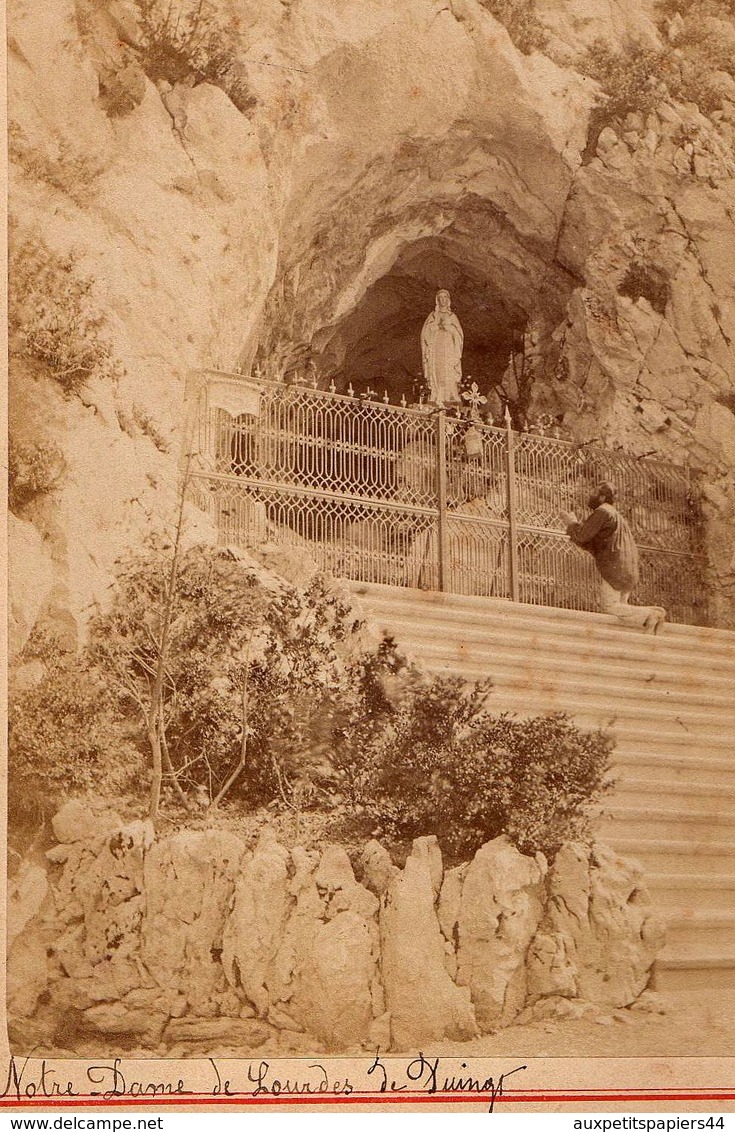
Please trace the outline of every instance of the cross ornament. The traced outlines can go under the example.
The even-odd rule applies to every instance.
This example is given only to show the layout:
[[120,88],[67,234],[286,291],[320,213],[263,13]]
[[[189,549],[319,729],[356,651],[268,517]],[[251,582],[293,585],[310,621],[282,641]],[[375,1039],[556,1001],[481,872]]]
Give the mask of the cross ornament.
[[481,394],[477,383],[473,381],[469,390],[462,393],[462,399],[466,401],[470,407],[471,411],[471,416],[474,420],[479,417],[479,406],[487,403],[487,398]]

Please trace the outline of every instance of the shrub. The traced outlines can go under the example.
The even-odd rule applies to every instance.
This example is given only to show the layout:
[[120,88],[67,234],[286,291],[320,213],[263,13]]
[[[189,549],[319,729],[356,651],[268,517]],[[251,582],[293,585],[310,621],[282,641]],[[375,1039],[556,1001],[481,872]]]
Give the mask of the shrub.
[[142,770],[142,757],[131,738],[112,688],[85,658],[62,650],[54,639],[35,635],[24,650],[23,660],[41,659],[46,671],[37,684],[10,695],[8,715],[8,779],[9,813],[17,820],[30,813],[49,813],[69,794],[95,789],[114,793],[131,787]]
[[598,39],[588,50],[580,65],[580,69],[598,82],[608,97],[603,116],[609,121],[624,118],[626,114],[633,112],[649,113],[668,95],[667,79],[675,73],[670,51],[651,48],[630,40],[621,51],[615,51],[603,39]]
[[142,48],[141,63],[148,77],[155,82],[164,80],[172,84],[193,80],[195,84],[206,82],[221,88],[241,113],[248,113],[256,103],[250,92],[244,70],[237,57],[237,45],[230,31],[213,9],[200,0],[183,0],[177,11],[170,0],[137,0],[140,19]]
[[492,14],[506,29],[515,45],[525,54],[529,54],[533,51],[544,49],[548,40],[548,36],[538,17],[536,10],[536,0],[480,0],[482,6]]
[[665,274],[653,265],[638,260],[629,265],[624,276],[617,289],[620,294],[628,297],[635,301],[642,297],[650,303],[654,310],[663,315],[665,312],[670,293],[670,287]]
[[729,19],[735,19],[735,0],[658,0],[656,6],[662,17],[671,17],[679,13],[683,18],[700,20],[709,17]]
[[346,735],[339,758],[354,803],[365,807],[382,831],[403,840],[435,832],[447,853],[460,858],[470,857],[484,842],[505,832],[522,852],[542,851],[551,858],[564,840],[586,835],[589,805],[603,794],[612,743],[604,733],[582,731],[562,714],[519,720],[506,716],[494,717],[487,712],[487,684],[466,686],[456,679],[438,678],[415,690],[376,727],[374,721],[357,721],[351,735]]
[[[735,79],[735,0],[663,0],[658,6],[661,15],[660,26],[667,44],[661,48],[651,48],[635,42],[627,42],[621,51],[614,51],[604,40],[597,40],[588,51],[581,64],[581,69],[599,82],[609,98],[603,113],[607,121],[622,119],[629,112],[648,112],[667,99],[678,99],[696,103],[705,115],[719,107],[728,91],[720,71]],[[668,42],[667,19],[677,13],[682,20],[673,44]]]
[[52,442],[48,441],[33,445],[17,441],[11,432],[8,443],[8,503],[11,511],[16,512],[41,495],[48,495],[57,489],[63,477],[66,465],[60,448]]
[[167,439],[163,435],[157,423],[146,410],[135,402],[132,407],[132,416],[135,423],[143,434],[149,438],[160,452],[167,453],[170,449],[170,445]]
[[43,148],[30,141],[18,123],[12,121],[8,126],[8,149],[10,159],[23,170],[29,179],[42,182],[63,193],[81,207],[87,206],[95,181],[104,170],[104,162],[97,153],[85,153],[77,148],[59,134],[52,130],[48,141]]
[[73,255],[62,256],[52,251],[40,240],[27,239],[12,246],[9,267],[9,329],[11,350],[17,354],[43,363],[51,376],[67,394],[79,393],[92,376],[113,381],[120,377],[121,367],[104,332],[104,320],[94,300],[91,279],[80,272],[77,261]]
[[[460,679],[426,678],[404,660],[390,638],[367,650],[361,647],[360,624],[348,604],[319,576],[300,592],[291,586],[265,587],[255,569],[245,566],[226,551],[197,546],[182,556],[170,609],[170,634],[163,693],[166,750],[178,785],[213,800],[227,790],[247,806],[277,803],[293,808],[335,808],[349,827],[367,819],[383,833],[401,840],[436,832],[447,854],[466,858],[485,842],[504,832],[525,852],[542,851],[551,857],[564,839],[585,835],[588,805],[601,795],[611,744],[603,733],[584,733],[562,715],[523,720],[488,714],[489,682],[466,686]],[[35,774],[49,779],[54,798],[61,789],[79,790],[99,782],[103,772],[107,786],[124,782],[133,768],[140,778],[141,750],[146,748],[153,680],[161,647],[162,599],[170,582],[170,550],[160,547],[130,560],[121,571],[111,609],[92,624],[90,645],[81,658],[54,658],[42,683],[19,698],[12,712],[14,789],[23,789]]]
[[[662,16],[678,14],[680,23],[676,31],[675,45],[680,71],[679,86],[675,92],[682,100],[696,103],[703,113],[710,114],[720,106],[724,97],[732,97],[732,89],[725,76],[735,79],[735,2],[731,0],[690,0],[677,5],[665,3],[658,6]],[[660,21],[664,32],[666,19]]]

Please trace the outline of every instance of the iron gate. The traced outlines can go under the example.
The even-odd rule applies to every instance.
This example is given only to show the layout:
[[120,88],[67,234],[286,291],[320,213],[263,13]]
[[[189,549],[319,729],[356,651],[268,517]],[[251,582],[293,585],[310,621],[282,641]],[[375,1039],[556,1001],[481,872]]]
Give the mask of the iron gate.
[[197,420],[196,465],[189,478],[189,495],[215,518],[221,543],[244,546],[268,540],[304,547],[322,568],[338,577],[577,609],[597,609],[598,584],[591,556],[573,544],[560,526],[559,511],[571,509],[584,516],[591,487],[605,478],[616,484],[620,509],[630,521],[641,554],[641,581],[634,599],[643,604],[663,604],[676,622],[703,623],[706,617],[698,499],[688,469],[459,418],[422,406],[398,406],[327,391],[211,374],[202,391]]

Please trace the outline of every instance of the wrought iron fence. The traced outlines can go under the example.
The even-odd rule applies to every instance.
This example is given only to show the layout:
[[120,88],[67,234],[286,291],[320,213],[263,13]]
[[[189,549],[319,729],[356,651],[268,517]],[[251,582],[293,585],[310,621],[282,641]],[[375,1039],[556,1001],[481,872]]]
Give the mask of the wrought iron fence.
[[271,539],[306,548],[323,568],[340,577],[578,609],[597,609],[598,585],[591,556],[571,543],[559,523],[561,509],[584,514],[591,487],[604,479],[613,481],[641,552],[641,581],[634,600],[665,605],[674,621],[706,623],[706,601],[698,497],[688,469],[453,417],[426,407],[396,406],[304,387],[229,378],[212,373],[202,391],[197,420],[197,467],[190,477],[190,496],[214,517],[222,543],[244,546]]

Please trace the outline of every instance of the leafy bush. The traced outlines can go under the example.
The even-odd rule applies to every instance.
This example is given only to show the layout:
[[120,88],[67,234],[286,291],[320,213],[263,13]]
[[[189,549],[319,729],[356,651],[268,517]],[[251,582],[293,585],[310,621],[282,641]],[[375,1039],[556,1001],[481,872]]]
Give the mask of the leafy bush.
[[620,294],[628,297],[635,301],[643,296],[659,314],[664,314],[670,294],[670,288],[666,275],[653,265],[639,261],[635,261],[628,266],[624,277],[617,289]]
[[17,441],[11,431],[8,444],[8,503],[11,511],[17,512],[40,495],[49,494],[58,488],[65,471],[65,461],[60,448],[52,442],[48,441],[33,445]]
[[11,247],[9,270],[9,327],[11,352],[43,363],[51,376],[67,394],[79,393],[93,376],[113,381],[120,375],[121,367],[104,332],[104,320],[94,300],[91,279],[80,272],[75,257],[71,255],[62,256],[52,251],[40,240],[27,239]]
[[63,193],[81,207],[87,206],[95,181],[104,170],[104,162],[98,153],[85,152],[51,129],[50,136],[43,148],[28,139],[19,123],[10,122],[8,126],[8,149],[10,159],[23,170],[29,179],[42,182]]
[[546,45],[548,36],[536,13],[536,0],[480,0],[481,4],[505,27],[515,45],[525,54],[529,54],[533,51],[543,49]]
[[[588,51],[581,64],[581,69],[599,82],[609,97],[603,113],[606,121],[620,120],[629,112],[648,113],[668,98],[694,102],[705,115],[720,107],[723,98],[732,96],[723,74],[735,79],[735,0],[664,0],[658,5],[665,44],[662,48],[648,47],[636,42],[627,42],[621,51],[614,51],[604,40],[597,40]],[[667,20],[676,14],[680,19],[680,26],[676,29],[673,43],[669,42]]]
[[184,0],[177,8],[168,0],[137,0],[140,19],[142,48],[141,63],[149,78],[154,82],[164,80],[172,84],[192,80],[195,84],[206,82],[221,88],[241,113],[248,113],[256,102],[249,89],[245,72],[237,57],[237,45],[230,31],[213,9],[200,0]]
[[666,3],[658,6],[663,16],[678,14],[680,23],[675,33],[675,47],[680,73],[678,86],[675,92],[682,100],[696,103],[704,114],[709,114],[720,106],[724,97],[732,98],[732,87],[726,78],[735,79],[735,3],[731,0],[692,0],[676,5]]
[[55,658],[41,684],[18,698],[11,711],[14,789],[21,790],[39,773],[50,781],[54,797],[62,788],[81,789],[104,779],[108,788],[140,772],[164,617],[163,594],[173,593],[163,695],[168,783],[210,801],[229,793],[249,807],[275,802],[295,809],[336,807],[347,830],[367,819],[382,832],[400,840],[435,832],[449,854],[466,858],[487,840],[506,832],[523,852],[541,850],[551,857],[563,840],[585,834],[587,805],[601,795],[611,744],[602,733],[584,733],[561,715],[525,720],[490,716],[487,705],[489,682],[467,686],[459,679],[427,678],[406,662],[390,639],[366,650],[352,609],[320,576],[303,589],[266,586],[254,568],[245,566],[228,552],[197,546],[182,556],[175,587],[170,590],[170,552],[165,548],[131,559],[122,570],[111,609],[92,624],[90,645],[81,659]]
[[663,17],[672,17],[679,13],[684,19],[691,18],[700,19],[710,17],[735,19],[735,0],[658,0],[656,7]]
[[584,732],[561,714],[522,720],[489,714],[487,706],[488,685],[480,683],[467,687],[458,679],[438,678],[418,688],[380,719],[357,720],[345,738],[338,757],[355,804],[365,807],[379,827],[389,835],[403,839],[435,832],[446,852],[465,859],[486,841],[506,832],[522,852],[542,851],[551,858],[564,840],[586,834],[588,806],[603,794],[612,743],[602,732]]
[[621,51],[616,51],[604,40],[598,39],[588,50],[580,65],[582,71],[599,82],[608,97],[604,110],[605,120],[623,119],[630,112],[649,113],[668,95],[667,79],[675,73],[670,51],[647,47],[637,42],[629,41]]
[[31,812],[50,812],[69,794],[95,789],[112,792],[130,789],[142,771],[142,757],[125,725],[113,689],[84,657],[64,651],[53,638],[35,636],[24,651],[24,660],[41,659],[45,672],[39,682],[10,696],[8,715],[8,782],[9,812],[16,820]]

